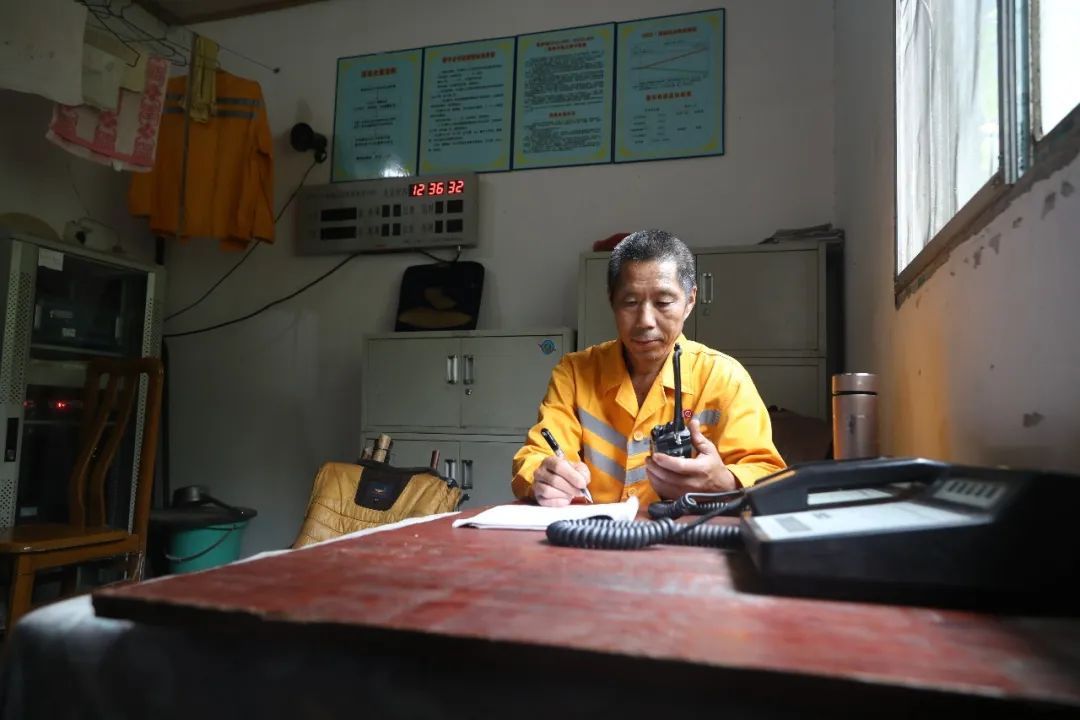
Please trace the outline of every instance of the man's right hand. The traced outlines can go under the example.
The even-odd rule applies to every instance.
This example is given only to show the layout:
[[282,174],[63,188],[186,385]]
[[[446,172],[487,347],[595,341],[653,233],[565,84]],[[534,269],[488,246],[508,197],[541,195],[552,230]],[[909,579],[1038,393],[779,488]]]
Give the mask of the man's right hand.
[[582,495],[582,490],[587,487],[591,479],[589,469],[584,463],[575,462],[556,456],[548,456],[534,472],[533,483],[533,494],[539,505],[560,507],[569,505],[574,498]]

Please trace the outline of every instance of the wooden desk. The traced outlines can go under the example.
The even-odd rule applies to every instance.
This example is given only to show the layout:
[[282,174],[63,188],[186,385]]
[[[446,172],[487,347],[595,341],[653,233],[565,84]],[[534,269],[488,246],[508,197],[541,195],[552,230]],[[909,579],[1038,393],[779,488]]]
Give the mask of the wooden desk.
[[[463,663],[508,685],[512,697],[533,697],[531,711],[563,694],[577,699],[599,687],[637,710],[649,707],[716,714],[736,708],[758,716],[871,711],[877,718],[969,708],[1010,718],[1037,710],[1080,712],[1080,620],[989,616],[960,611],[775,597],[754,592],[752,567],[741,554],[669,545],[635,552],[579,550],[549,546],[540,532],[452,529],[450,517],[431,522],[198,573],[96,592],[93,602],[98,615],[157,624],[212,625],[253,638],[300,642],[333,636],[355,647],[378,647],[433,663]],[[556,673],[536,686],[529,681],[543,671]]]

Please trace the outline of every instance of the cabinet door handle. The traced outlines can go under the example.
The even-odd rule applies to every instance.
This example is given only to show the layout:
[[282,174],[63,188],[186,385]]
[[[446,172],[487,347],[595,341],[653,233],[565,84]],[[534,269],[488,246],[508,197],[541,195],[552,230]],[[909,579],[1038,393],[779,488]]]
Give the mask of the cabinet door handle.
[[474,382],[474,355],[468,354],[463,356],[464,362],[464,374],[463,385],[472,385]]
[[446,382],[449,384],[456,384],[458,372],[458,363],[457,354],[446,355]]
[[446,459],[444,462],[444,475],[452,479],[456,479],[456,461],[453,459]]
[[472,471],[473,461],[466,459],[462,461],[462,467],[463,477],[461,486],[463,490],[473,489],[473,480]]
[[705,302],[712,305],[714,298],[713,273],[705,273],[704,275],[706,287],[706,292],[707,298]]

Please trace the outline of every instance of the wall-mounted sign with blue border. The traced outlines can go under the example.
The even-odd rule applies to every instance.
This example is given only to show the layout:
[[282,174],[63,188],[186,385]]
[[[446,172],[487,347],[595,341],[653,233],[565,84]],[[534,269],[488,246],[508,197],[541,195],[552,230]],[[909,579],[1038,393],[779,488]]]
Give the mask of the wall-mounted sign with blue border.
[[471,171],[478,172],[508,170],[510,166],[515,39],[511,37],[426,48],[420,143],[420,173],[425,174]]
[[421,73],[423,57],[421,49],[338,59],[332,170],[332,181],[342,181],[411,175],[416,174],[417,143]]
[[603,163],[611,161],[612,98],[614,81],[614,23],[519,36],[515,99],[514,169]]
[[624,162],[724,154],[724,9],[714,10],[618,24],[618,52],[616,94],[615,162]]

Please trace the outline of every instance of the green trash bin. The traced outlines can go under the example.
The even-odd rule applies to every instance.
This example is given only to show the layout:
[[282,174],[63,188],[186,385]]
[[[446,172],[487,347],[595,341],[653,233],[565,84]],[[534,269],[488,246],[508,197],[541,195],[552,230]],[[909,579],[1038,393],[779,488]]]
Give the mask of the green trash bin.
[[185,573],[208,569],[229,563],[239,559],[243,534],[249,522],[256,514],[254,509],[237,507],[223,507],[209,503],[153,511],[150,524],[159,532],[166,535],[164,556],[169,574]]
[[248,520],[212,525],[205,527],[173,531],[168,544],[169,551],[165,558],[169,561],[169,573],[174,574],[198,571],[226,564],[239,559],[242,536]]

